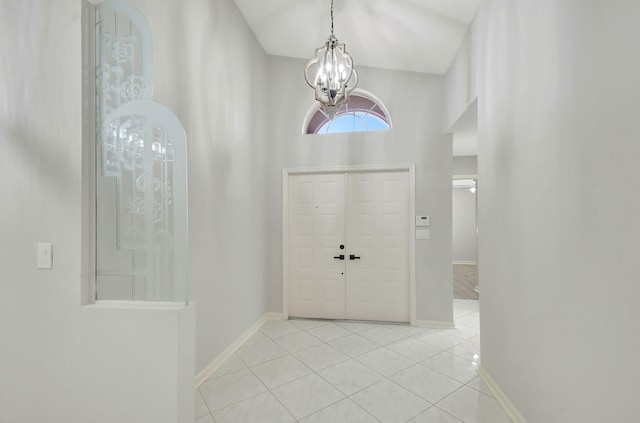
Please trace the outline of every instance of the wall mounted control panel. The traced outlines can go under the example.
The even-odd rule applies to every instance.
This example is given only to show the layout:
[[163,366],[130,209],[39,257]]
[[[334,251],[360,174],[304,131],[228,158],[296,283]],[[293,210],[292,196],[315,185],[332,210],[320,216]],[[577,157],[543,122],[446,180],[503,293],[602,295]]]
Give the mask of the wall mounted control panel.
[[431,216],[427,216],[421,215],[423,216],[416,216],[416,226],[430,226],[431,220]]

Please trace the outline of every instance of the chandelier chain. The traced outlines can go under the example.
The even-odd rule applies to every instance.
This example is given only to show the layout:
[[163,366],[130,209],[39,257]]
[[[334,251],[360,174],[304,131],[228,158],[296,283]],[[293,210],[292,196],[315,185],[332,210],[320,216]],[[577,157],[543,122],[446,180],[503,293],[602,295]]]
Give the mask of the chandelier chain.
[[335,1],[331,0],[331,33],[333,36],[334,32],[334,2]]

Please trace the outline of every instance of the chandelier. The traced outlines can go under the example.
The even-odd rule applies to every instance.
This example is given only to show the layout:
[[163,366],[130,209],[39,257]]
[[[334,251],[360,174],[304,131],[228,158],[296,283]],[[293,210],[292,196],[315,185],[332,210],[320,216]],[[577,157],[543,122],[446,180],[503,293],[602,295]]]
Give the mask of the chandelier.
[[315,50],[315,58],[309,61],[305,69],[305,78],[310,87],[315,90],[315,98],[322,106],[332,120],[340,106],[347,103],[350,92],[357,87],[358,78],[351,56],[346,52],[345,44],[339,42],[334,35],[333,0],[331,0],[331,33],[324,45]]

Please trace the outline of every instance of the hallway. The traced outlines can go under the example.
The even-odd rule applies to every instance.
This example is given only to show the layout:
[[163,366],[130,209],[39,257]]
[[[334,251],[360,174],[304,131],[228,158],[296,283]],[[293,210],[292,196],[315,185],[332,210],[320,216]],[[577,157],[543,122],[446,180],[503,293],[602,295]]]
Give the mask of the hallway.
[[453,270],[453,294],[455,299],[479,300],[478,277],[477,265],[465,264],[453,264],[452,268]]
[[480,361],[478,300],[454,300],[454,317],[457,329],[436,330],[399,325],[374,324],[354,322],[307,320],[269,321],[202,385],[196,393],[195,411],[196,423],[305,422],[349,423],[366,422],[500,423],[511,421],[475,372]]

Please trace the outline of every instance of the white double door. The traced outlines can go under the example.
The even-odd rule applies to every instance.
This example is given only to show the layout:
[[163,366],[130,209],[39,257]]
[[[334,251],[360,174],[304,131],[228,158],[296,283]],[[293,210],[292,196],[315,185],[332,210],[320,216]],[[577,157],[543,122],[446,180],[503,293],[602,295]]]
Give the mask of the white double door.
[[410,318],[409,258],[409,175],[407,171],[381,171],[327,174],[298,174],[289,176],[288,211],[289,315],[297,317],[408,322]]

